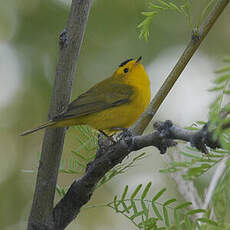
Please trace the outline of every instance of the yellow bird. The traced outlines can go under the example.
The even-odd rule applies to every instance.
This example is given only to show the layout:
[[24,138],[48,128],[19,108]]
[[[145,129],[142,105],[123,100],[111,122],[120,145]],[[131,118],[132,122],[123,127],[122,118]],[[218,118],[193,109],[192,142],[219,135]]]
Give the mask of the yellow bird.
[[138,118],[146,108],[150,102],[151,93],[150,86],[150,82],[147,74],[141,62],[141,56],[137,60],[129,59],[121,63],[118,68],[113,74],[112,76],[98,83],[69,104],[66,110],[47,122],[33,129],[26,131],[21,134],[23,136],[47,127],[61,127],[77,125],[88,125],[107,134],[111,134],[115,132],[119,129],[130,127]]

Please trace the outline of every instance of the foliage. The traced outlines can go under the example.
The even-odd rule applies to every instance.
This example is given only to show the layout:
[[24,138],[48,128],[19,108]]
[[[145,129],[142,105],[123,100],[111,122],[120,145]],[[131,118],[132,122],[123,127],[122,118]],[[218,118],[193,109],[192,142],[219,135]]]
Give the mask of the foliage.
[[121,163],[117,165],[107,173],[106,174],[99,182],[97,185],[97,188],[101,186],[109,181],[116,176],[120,174],[122,174],[126,172],[126,170],[132,167],[134,167],[136,162],[140,160],[141,160],[146,157],[146,153],[144,152],[145,153],[141,153],[136,156],[132,158],[132,157],[127,158]]
[[[73,156],[72,156],[67,159],[63,159],[60,166],[59,171],[61,173],[79,175],[84,173],[88,163],[94,159],[97,148],[97,142],[98,140],[97,135],[97,131],[94,130],[87,126],[79,126],[73,127],[79,131],[79,135],[75,135],[76,137],[76,141],[78,148],[72,152]],[[134,167],[136,162],[146,157],[146,153],[140,153],[135,156],[126,158],[123,162],[117,165],[106,174],[98,183],[96,189],[108,182],[116,176],[125,173],[128,168]],[[56,190],[60,196],[65,196],[66,190],[59,185],[57,185]]]
[[216,139],[217,137],[224,149],[228,150],[230,153],[230,134],[229,130],[230,124],[230,116],[229,118],[230,110],[230,105],[229,101],[230,91],[230,57],[226,57],[224,60],[227,64],[227,65],[217,70],[216,73],[221,75],[216,79],[215,83],[215,87],[213,87],[210,91],[218,92],[220,94],[211,106],[211,109],[209,115],[210,125],[210,129],[214,129],[215,130],[214,137]]
[[78,174],[83,173],[89,161],[93,160],[95,156],[95,154],[97,147],[97,140],[98,140],[97,136],[97,132],[91,128],[87,126],[78,126],[74,127],[78,133],[80,135],[75,135],[77,145],[77,149],[72,151],[73,156],[71,157],[67,160],[63,159],[61,163],[60,170],[60,172],[64,173],[73,174]]
[[[97,131],[87,126],[75,126],[77,127],[73,127],[78,133],[78,135],[75,135],[76,141],[77,146],[78,146],[76,150],[72,150],[72,156],[71,156],[67,159],[62,159],[61,164],[59,170],[60,173],[79,175],[80,175],[84,172],[86,168],[88,163],[94,159],[97,147],[97,139],[98,141],[97,134],[98,136]],[[66,189],[57,184],[56,189],[56,190],[60,196],[64,196],[66,192]]]
[[157,15],[165,11],[174,11],[184,16],[186,20],[190,27],[191,28],[193,27],[198,28],[206,15],[209,11],[210,7],[212,6],[215,1],[216,0],[211,0],[207,2],[207,3],[203,9],[196,23],[193,23],[191,17],[192,19],[191,10],[191,1],[189,0],[150,0],[148,3],[148,11],[142,12],[142,15],[146,18],[137,26],[140,30],[139,38],[141,39],[145,39],[147,41],[149,37],[150,26],[152,21],[155,17]]
[[230,163],[229,158],[228,161],[226,163],[226,168],[224,172],[222,177],[220,179],[213,196],[213,203],[215,214],[216,219],[220,222],[222,223],[224,222],[228,222],[228,221],[230,217],[229,213],[230,209],[230,198],[229,200],[230,194],[229,190],[230,182],[230,166],[229,168]]
[[216,150],[210,150],[210,152],[208,156],[202,155],[201,154],[197,149],[186,145],[184,151],[180,151],[176,153],[182,155],[184,160],[183,161],[172,161],[169,163],[169,167],[164,169],[161,169],[160,172],[165,173],[174,173],[180,171],[181,171],[182,175],[185,180],[193,180],[199,177],[205,173],[209,170],[214,166],[220,162],[227,153],[227,151],[225,150],[220,149]]
[[[216,73],[220,75],[215,82],[216,86],[211,89],[211,90],[219,93],[220,94],[211,106],[210,115],[210,129],[215,129],[214,135],[220,142],[222,147],[226,150],[229,155],[230,153],[230,115],[229,117],[230,111],[229,95],[230,93],[230,57],[227,57],[223,60],[228,64],[223,67],[217,70]],[[229,192],[230,178],[230,159],[228,154],[225,169],[223,175],[220,179],[214,193],[213,198],[213,203],[214,207],[215,215],[218,221],[223,222],[228,221],[230,217],[229,213],[230,209],[230,202],[229,198],[230,194]]]
[[[209,90],[211,92],[215,92],[219,94],[216,99],[212,104],[210,108],[209,117],[209,127],[210,131],[214,129],[214,138],[219,140],[221,143],[222,149],[210,149],[210,154],[209,152],[208,157],[199,155],[199,151],[195,148],[185,145],[185,151],[180,151],[177,153],[182,155],[186,158],[183,162],[179,161],[180,162],[174,161],[170,162],[169,167],[159,171],[166,173],[171,173],[179,171],[183,171],[183,178],[193,180],[205,173],[214,166],[218,164],[225,156],[229,156],[230,152],[230,133],[229,128],[225,128],[228,126],[230,127],[230,120],[229,116],[230,110],[230,104],[225,102],[229,98],[230,90],[230,58],[225,57],[224,61],[227,62],[227,65],[217,70],[216,73],[220,74],[215,81],[215,86]],[[188,129],[197,130],[207,122],[199,121],[195,123],[190,127],[187,127]]]
[[[161,172],[168,173],[172,173],[180,171],[184,179],[194,180],[204,174],[215,166],[215,170],[210,183],[213,182],[214,187],[210,186],[209,191],[211,188],[212,198],[212,205],[209,207],[214,210],[216,220],[223,225],[223,229],[229,229],[229,224],[226,223],[229,221],[230,202],[229,198],[230,170],[229,166],[230,164],[230,117],[229,119],[230,109],[229,97],[230,91],[230,58],[228,57],[223,60],[228,64],[218,70],[215,72],[219,75],[214,82],[215,86],[210,91],[218,94],[217,99],[210,105],[209,120],[209,129],[213,134],[213,138],[218,139],[222,147],[221,149],[210,150],[209,156],[200,156],[198,150],[186,145],[184,151],[180,151],[177,153],[184,157],[184,161],[171,161],[168,168],[160,170]],[[195,130],[199,129],[207,122],[198,122],[187,128]],[[222,169],[218,169],[222,162],[225,162]],[[221,175],[220,170],[224,170]]]
[[[128,185],[126,185],[121,196],[115,195],[113,201],[106,204],[99,206],[109,207],[113,209],[116,213],[119,213],[130,220],[138,229],[152,230],[177,229],[177,230],[184,229],[201,229],[201,226],[207,226],[218,227],[218,223],[212,220],[207,217],[209,214],[208,210],[200,209],[185,211],[191,204],[191,202],[178,203],[175,198],[169,199],[163,202],[160,201],[160,199],[166,191],[166,188],[163,188],[150,199],[146,197],[150,195],[150,190],[152,183],[150,182],[143,188],[142,184],[137,185],[135,189],[129,194],[129,189]],[[198,214],[202,214],[204,217],[200,218],[196,217]]]

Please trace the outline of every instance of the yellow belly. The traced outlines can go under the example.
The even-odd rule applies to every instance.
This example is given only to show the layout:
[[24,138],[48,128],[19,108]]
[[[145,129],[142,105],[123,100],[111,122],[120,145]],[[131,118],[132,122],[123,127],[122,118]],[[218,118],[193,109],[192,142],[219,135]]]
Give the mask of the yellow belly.
[[138,90],[129,103],[122,105],[106,109],[102,111],[79,117],[75,118],[67,119],[62,121],[58,121],[54,126],[55,127],[65,126],[78,125],[88,125],[98,130],[102,130],[109,134],[110,133],[115,132],[111,130],[114,128],[127,128],[131,126],[138,118],[144,111],[148,105],[150,101],[150,89],[143,91]]

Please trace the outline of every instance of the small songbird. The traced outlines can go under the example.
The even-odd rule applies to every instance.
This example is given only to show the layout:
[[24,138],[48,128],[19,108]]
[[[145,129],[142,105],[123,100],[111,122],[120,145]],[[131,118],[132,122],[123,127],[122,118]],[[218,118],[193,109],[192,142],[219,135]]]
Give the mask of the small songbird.
[[113,75],[98,83],[77,98],[69,104],[66,110],[45,123],[33,129],[26,131],[21,134],[22,136],[30,134],[38,130],[48,127],[61,127],[77,125],[88,125],[109,135],[116,132],[119,129],[129,128],[138,118],[144,111],[150,102],[151,93],[150,86],[150,81],[144,67],[141,62],[141,56],[137,60],[129,59],[121,63],[118,68],[113,74]]

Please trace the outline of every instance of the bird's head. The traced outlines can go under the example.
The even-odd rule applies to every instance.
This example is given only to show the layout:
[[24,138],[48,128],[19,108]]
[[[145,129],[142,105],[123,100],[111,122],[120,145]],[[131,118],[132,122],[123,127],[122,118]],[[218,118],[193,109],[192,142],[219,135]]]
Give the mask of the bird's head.
[[149,82],[147,74],[141,62],[142,57],[140,56],[139,58],[135,59],[130,59],[126,60],[119,65],[118,69],[114,72],[113,77],[117,80],[119,80],[128,84],[137,83],[148,80]]

